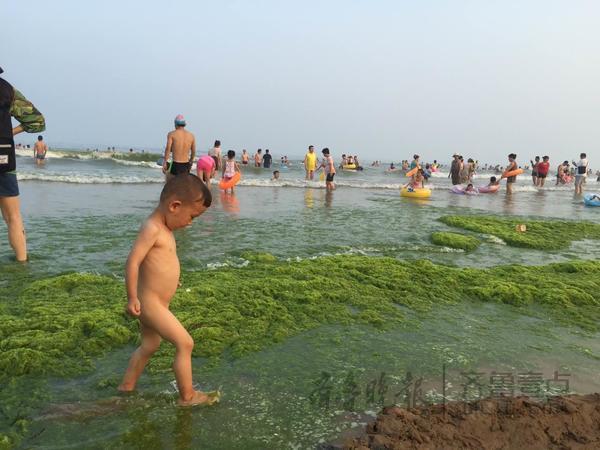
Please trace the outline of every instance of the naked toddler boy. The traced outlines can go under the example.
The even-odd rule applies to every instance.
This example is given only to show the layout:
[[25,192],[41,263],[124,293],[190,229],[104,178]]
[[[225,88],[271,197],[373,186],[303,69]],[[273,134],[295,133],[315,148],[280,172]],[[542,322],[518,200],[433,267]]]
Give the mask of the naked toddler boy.
[[176,347],[176,352],[173,367],[179,391],[179,404],[183,406],[202,404],[211,404],[218,401],[218,395],[210,395],[193,389],[191,356],[194,345],[193,339],[169,309],[170,302],[178,286],[180,270],[173,230],[188,226],[210,206],[212,199],[210,191],[199,178],[191,174],[182,174],[170,179],[165,185],[161,193],[159,205],[143,224],[127,260],[125,277],[128,300],[127,311],[140,320],[141,344],[133,353],[119,390],[125,392],[134,390],[137,382],[150,357],[158,350],[161,340],[165,339]]

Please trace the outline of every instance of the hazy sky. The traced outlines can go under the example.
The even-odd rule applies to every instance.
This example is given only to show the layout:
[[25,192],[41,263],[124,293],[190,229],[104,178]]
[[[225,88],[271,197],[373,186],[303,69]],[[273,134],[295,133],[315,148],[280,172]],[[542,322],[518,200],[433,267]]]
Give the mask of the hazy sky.
[[177,1],[99,1],[3,1],[2,14],[6,19],[0,30],[0,65],[6,72],[2,75],[37,105],[47,118],[46,138],[50,144],[107,147],[162,148],[176,114],[183,113],[199,142],[199,149],[207,149],[217,137],[226,149],[270,148],[275,155],[302,155],[308,144],[331,147],[335,156],[345,152],[360,154],[363,159],[399,160],[418,152],[426,159],[446,159],[454,150],[483,161],[504,161],[506,153],[517,152],[521,161],[538,154],[550,154],[554,160],[576,157],[581,150],[600,157],[600,1],[504,0],[391,0],[274,1],[264,0]]

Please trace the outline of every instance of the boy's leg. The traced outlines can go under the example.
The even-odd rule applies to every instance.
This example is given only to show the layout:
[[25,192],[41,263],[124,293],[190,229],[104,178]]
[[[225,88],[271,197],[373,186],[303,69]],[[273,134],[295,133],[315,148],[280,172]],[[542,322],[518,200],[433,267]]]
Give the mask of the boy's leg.
[[150,328],[140,322],[141,338],[141,345],[135,350],[130,359],[129,364],[124,376],[121,384],[118,389],[121,391],[131,391],[135,389],[136,383],[149,359],[158,349],[160,345],[161,339],[160,335]]
[[[193,339],[169,309],[161,305],[152,305],[152,307],[147,307],[142,319],[146,325],[157,333],[164,339],[173,344],[176,348],[176,353],[173,368],[179,391],[180,401],[185,403],[197,400],[196,403],[202,403],[208,400],[205,394],[195,392],[192,385],[192,373],[191,356],[194,345]],[[196,398],[201,395],[203,398]]]

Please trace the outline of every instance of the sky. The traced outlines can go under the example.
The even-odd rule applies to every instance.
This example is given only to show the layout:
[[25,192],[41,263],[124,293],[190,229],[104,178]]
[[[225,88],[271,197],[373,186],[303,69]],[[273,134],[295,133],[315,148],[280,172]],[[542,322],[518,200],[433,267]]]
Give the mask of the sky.
[[[133,1],[29,0],[6,2],[2,8],[6,19],[0,30],[0,66],[6,71],[2,76],[25,94],[47,118],[45,137],[51,146],[99,147],[162,149],[176,114],[184,114],[202,152],[219,138],[225,150],[268,148],[275,155],[301,156],[310,144],[331,149],[334,155],[344,153],[360,154],[362,160],[406,160],[416,152],[426,160],[447,160],[454,151],[485,162],[505,162],[507,153],[517,152],[520,162],[547,153],[554,160],[576,158],[583,150],[593,160],[600,142],[600,2],[593,0],[446,0],[307,0]],[[16,140],[26,142],[30,135]]]

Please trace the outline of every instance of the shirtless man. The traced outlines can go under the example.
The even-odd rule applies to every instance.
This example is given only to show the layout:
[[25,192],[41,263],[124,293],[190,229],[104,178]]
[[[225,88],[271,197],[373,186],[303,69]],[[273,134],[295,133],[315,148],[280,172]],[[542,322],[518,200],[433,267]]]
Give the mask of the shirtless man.
[[261,167],[262,159],[262,149],[258,149],[254,156],[255,167]]
[[191,357],[195,341],[169,309],[170,302],[176,291],[180,276],[180,268],[173,231],[191,225],[193,219],[202,214],[211,205],[212,197],[209,188],[197,177],[188,173],[169,178],[161,193],[159,205],[143,224],[127,260],[125,274],[125,280],[128,300],[127,312],[140,320],[141,343],[131,356],[125,375],[118,389],[123,392],[133,391],[140,376],[149,359],[158,349],[163,338],[175,346],[176,350],[173,368],[179,392],[179,406],[189,406],[199,404],[211,404],[219,401],[219,392],[206,393],[193,389]]
[[43,140],[43,136],[39,134],[37,142],[34,145],[34,158],[37,165],[43,165],[45,161],[46,153],[47,155],[48,148],[46,144]]
[[[168,133],[163,165],[163,173],[167,174],[167,181],[172,175],[185,174],[189,173],[191,167],[195,156],[196,148],[195,138],[193,134],[185,130],[186,122],[182,115],[178,115],[174,120],[175,130]],[[168,170],[168,164],[171,152],[173,155],[173,161],[170,170]]]

